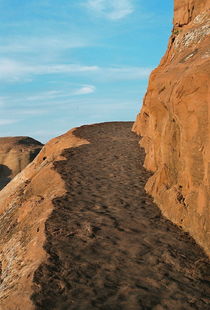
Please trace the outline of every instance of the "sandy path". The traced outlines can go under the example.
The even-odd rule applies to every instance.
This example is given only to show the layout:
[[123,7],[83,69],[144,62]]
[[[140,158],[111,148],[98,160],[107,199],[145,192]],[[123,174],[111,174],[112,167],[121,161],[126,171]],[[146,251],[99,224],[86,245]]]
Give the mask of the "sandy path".
[[83,126],[76,131],[76,135],[90,141],[90,145],[84,145],[78,148],[66,150],[64,154],[67,160],[56,163],[56,168],[65,181],[68,192],[66,196],[54,200],[55,209],[46,224],[47,241],[46,249],[50,256],[48,263],[40,267],[36,272],[34,279],[34,286],[35,292],[32,298],[38,310],[89,310],[93,309],[122,310],[152,309],[157,310],[166,309],[173,310],[198,309],[205,310],[210,309],[210,266],[203,252],[188,235],[162,217],[158,209],[144,190],[144,186],[149,174],[143,169],[144,152],[139,148],[138,143],[139,138],[129,131],[133,123],[107,123],[89,126]]

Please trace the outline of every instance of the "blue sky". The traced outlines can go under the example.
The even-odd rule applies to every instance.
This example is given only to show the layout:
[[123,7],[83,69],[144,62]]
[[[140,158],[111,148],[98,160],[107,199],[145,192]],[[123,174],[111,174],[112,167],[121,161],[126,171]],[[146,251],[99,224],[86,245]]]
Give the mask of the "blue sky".
[[141,106],[143,97],[147,87],[148,76],[152,69],[157,66],[166,49],[168,40],[172,27],[173,1],[143,0],[16,0],[0,0],[0,17],[1,21],[0,34],[0,126],[1,136],[29,135],[43,142],[72,128],[77,126],[105,121],[134,120]]

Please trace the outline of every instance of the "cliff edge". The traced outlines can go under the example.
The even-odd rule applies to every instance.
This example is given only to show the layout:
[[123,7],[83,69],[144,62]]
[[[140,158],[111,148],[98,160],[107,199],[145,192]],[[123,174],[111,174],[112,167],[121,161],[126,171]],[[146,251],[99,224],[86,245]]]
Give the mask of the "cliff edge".
[[206,251],[210,256],[210,141],[209,137],[210,111],[209,107],[210,103],[210,0],[175,0],[174,15],[174,27],[169,42],[167,51],[160,63],[159,67],[152,72],[142,108],[133,127],[133,131],[142,136],[140,143],[146,150],[145,167],[154,173],[147,183],[146,189],[152,196],[161,209],[164,215],[190,233],[195,239]]

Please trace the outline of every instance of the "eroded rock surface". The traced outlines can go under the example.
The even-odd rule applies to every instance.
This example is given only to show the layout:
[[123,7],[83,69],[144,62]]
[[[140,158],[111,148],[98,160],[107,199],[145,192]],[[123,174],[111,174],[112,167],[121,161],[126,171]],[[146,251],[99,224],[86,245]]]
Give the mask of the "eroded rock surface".
[[0,190],[15,176],[21,171],[34,159],[41,149],[43,145],[39,142],[29,137],[0,137]]
[[168,49],[158,68],[153,71],[151,75],[148,88],[142,109],[136,120],[133,130],[143,137],[140,142],[146,152],[145,167],[154,173],[147,183],[146,189],[155,199],[164,215],[190,233],[200,245],[204,247],[209,256],[210,254],[210,136],[210,26],[210,0],[175,0],[174,28],[169,42]]
[[210,263],[200,247],[196,245],[192,238],[163,217],[151,198],[145,192],[144,187],[150,173],[143,168],[144,152],[138,145],[138,136],[131,132],[132,123],[119,123],[99,124],[77,128],[60,137],[54,139],[45,145],[35,160],[11,181],[0,193],[0,310],[94,310],[98,309],[127,310],[163,309],[174,310],[208,310],[210,306]]

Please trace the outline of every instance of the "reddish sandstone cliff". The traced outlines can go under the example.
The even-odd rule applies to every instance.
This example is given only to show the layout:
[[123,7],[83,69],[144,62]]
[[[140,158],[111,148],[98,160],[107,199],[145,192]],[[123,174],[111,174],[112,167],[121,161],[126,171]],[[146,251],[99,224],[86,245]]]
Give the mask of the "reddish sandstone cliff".
[[165,215],[192,235],[198,243],[204,247],[206,251],[210,256],[210,138],[209,134],[210,116],[210,0],[175,0],[174,28],[170,37],[167,51],[158,68],[153,71],[150,78],[149,85],[141,112],[138,116],[133,128],[135,132],[142,136],[141,143],[146,152],[145,167],[155,173],[149,180],[145,189],[151,194]]
[[29,137],[4,137],[0,139],[0,190],[15,176],[21,171],[34,159],[41,149],[43,145],[39,142]]

